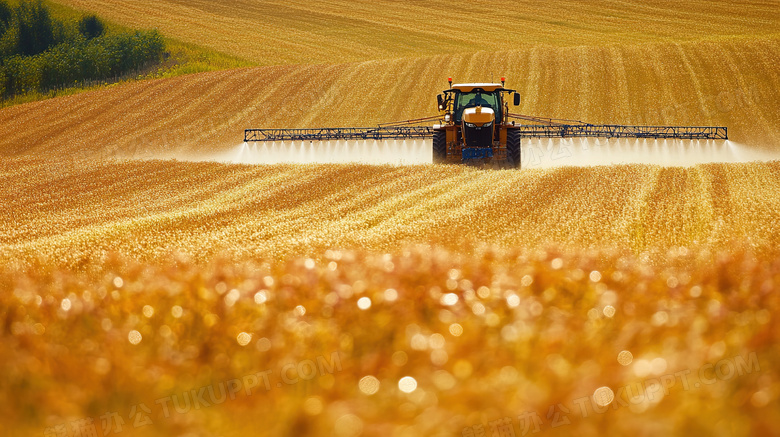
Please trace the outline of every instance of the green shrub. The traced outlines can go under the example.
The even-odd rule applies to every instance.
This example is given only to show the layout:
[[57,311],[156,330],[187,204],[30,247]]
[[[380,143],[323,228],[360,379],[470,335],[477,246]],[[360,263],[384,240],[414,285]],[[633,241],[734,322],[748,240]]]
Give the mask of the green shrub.
[[40,80],[39,84],[41,89],[49,89],[83,80],[81,73],[81,60],[83,57],[80,46],[62,44],[55,47],[51,50],[37,57],[39,60],[38,67],[40,70]]
[[40,57],[26,57],[17,55],[6,59],[3,66],[5,79],[5,90],[6,94],[19,94],[40,89],[41,69],[41,61]]
[[[46,91],[57,88],[71,86],[90,80],[102,80],[120,76],[136,71],[161,60],[165,47],[162,36],[156,31],[137,31],[128,33],[108,34],[101,20],[93,15],[85,17],[78,21],[64,22],[52,19],[48,10],[41,0],[22,0],[15,9],[8,6],[5,0],[0,0],[0,23],[7,28],[0,37],[0,96],[7,97],[32,91]],[[7,14],[8,20],[2,20]]]
[[0,36],[0,65],[4,59],[17,54],[18,46],[18,32],[15,28],[15,23],[12,23],[10,27]]
[[25,57],[17,55],[7,59],[3,67],[5,79],[3,87],[7,95],[23,93],[32,90],[44,91],[88,80],[100,80],[118,76],[141,69],[151,63],[159,61],[164,49],[162,37],[155,31],[150,31],[99,37],[74,43],[66,43],[60,44],[41,54]]
[[94,15],[91,15],[84,17],[80,20],[78,25],[79,31],[86,39],[92,39],[98,37],[102,35],[104,31],[104,25],[98,17]]

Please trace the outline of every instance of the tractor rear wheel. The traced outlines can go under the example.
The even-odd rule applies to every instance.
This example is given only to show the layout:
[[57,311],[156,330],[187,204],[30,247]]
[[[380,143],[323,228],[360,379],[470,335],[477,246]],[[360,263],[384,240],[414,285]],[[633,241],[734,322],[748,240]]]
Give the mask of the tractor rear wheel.
[[507,130],[507,142],[506,146],[507,154],[507,160],[510,168],[520,168],[521,162],[521,139],[520,132],[516,130]]
[[446,137],[446,131],[442,130],[436,130],[433,135],[433,163],[445,163],[446,161],[447,150]]

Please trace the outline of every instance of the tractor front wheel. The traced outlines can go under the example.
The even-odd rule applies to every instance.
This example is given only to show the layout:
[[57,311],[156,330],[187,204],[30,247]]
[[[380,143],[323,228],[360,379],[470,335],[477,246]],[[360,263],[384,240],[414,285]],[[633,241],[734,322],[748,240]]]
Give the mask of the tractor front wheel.
[[446,131],[442,130],[436,130],[433,135],[433,163],[438,164],[446,162],[447,151],[446,136]]
[[507,158],[508,164],[510,168],[520,168],[521,162],[521,139],[520,132],[516,130],[507,130],[507,142],[506,146],[507,154]]

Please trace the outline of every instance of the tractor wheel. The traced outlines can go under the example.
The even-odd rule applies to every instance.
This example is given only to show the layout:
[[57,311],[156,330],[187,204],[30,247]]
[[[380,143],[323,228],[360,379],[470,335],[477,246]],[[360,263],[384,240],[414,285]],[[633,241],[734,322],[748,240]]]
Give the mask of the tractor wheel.
[[446,131],[442,130],[434,131],[433,138],[433,163],[437,164],[446,162],[447,151],[446,136]]
[[511,129],[507,131],[507,142],[506,146],[507,156],[507,160],[510,168],[520,168],[521,162],[521,137],[519,131]]

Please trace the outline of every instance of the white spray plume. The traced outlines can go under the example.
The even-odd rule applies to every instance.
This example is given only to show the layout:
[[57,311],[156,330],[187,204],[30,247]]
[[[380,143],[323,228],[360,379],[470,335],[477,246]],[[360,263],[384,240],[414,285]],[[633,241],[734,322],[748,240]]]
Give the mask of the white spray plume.
[[[588,166],[622,164],[648,164],[668,166],[689,166],[706,163],[767,161],[780,159],[780,153],[773,153],[725,140],[626,139],[573,138],[553,139],[533,139],[522,140],[522,168],[545,168],[567,166]],[[431,140],[347,140],[312,142],[269,142],[243,143],[221,155],[205,157],[197,157],[190,159],[250,164],[303,163],[348,163],[353,162],[369,164],[424,164],[432,162]]]

